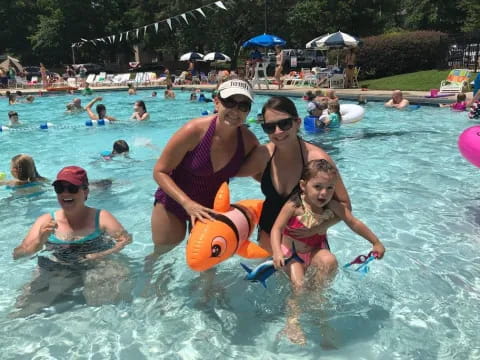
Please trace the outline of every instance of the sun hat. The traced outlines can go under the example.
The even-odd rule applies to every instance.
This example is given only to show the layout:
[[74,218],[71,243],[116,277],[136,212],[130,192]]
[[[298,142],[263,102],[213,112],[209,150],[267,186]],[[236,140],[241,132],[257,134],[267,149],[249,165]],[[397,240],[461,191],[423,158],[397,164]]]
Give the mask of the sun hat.
[[52,185],[60,181],[65,181],[77,186],[88,185],[88,179],[86,171],[82,168],[77,166],[67,166],[60,170],[55,180]]
[[253,96],[252,87],[246,82],[242,80],[236,79],[223,82],[218,89],[219,96],[224,99],[234,95],[243,95],[247,97],[253,102]]

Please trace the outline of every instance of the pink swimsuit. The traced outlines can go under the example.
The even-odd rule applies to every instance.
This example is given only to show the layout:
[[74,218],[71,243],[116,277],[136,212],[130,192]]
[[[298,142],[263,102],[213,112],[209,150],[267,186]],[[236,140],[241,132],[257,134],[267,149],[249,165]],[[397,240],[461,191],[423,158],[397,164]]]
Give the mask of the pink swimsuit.
[[[311,236],[300,238],[298,238],[292,235],[291,230],[296,229],[308,228],[309,229],[322,223],[334,217],[336,215],[329,209],[325,209],[322,214],[316,214],[304,206],[302,198],[302,203],[304,211],[302,215],[291,217],[283,233],[286,236],[294,240],[299,241],[312,248],[312,250],[303,253],[297,252],[300,258],[301,258],[305,261],[305,265],[309,265],[311,263],[312,251],[320,249],[329,249],[329,245],[327,239],[326,234],[315,234]],[[292,250],[283,244],[281,245],[284,255],[289,258],[292,254]]]

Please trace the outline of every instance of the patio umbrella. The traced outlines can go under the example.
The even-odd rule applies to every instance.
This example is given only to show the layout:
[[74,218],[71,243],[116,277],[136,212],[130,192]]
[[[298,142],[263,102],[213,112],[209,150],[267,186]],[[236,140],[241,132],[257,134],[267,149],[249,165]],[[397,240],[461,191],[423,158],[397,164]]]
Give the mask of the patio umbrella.
[[226,62],[230,62],[231,60],[232,59],[228,56],[220,52],[212,52],[207,54],[203,57],[204,62],[205,61],[211,61]]
[[345,33],[339,31],[332,34],[323,35],[312,40],[306,44],[306,48],[315,48],[319,49],[324,50],[335,48],[339,49],[357,47],[361,42],[361,40],[355,37]]
[[271,47],[279,45],[279,46],[283,46],[287,43],[286,42],[285,40],[275,35],[267,34],[262,34],[250,39],[243,43],[242,47]]
[[180,61],[191,61],[202,60],[203,58],[203,54],[195,52],[189,52],[180,56]]
[[0,67],[5,68],[3,69],[8,70],[10,66],[14,67],[15,68],[17,72],[19,72],[23,71],[23,68],[18,59],[12,58],[14,57],[7,56],[6,60],[0,63]]

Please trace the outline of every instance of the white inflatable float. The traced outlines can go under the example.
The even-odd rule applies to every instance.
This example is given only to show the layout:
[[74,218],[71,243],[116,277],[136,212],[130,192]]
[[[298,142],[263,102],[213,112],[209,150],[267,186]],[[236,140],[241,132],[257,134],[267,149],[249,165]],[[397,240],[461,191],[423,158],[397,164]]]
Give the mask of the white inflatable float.
[[359,121],[363,118],[365,113],[365,109],[362,106],[354,104],[341,104],[340,107],[340,111],[342,119],[341,123],[344,124],[354,123]]

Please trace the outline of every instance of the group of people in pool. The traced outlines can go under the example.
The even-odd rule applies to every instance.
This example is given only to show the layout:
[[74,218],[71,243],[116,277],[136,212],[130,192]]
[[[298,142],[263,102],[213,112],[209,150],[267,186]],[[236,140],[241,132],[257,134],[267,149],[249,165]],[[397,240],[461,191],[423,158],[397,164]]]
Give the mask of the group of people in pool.
[[[262,108],[261,126],[270,141],[261,146],[256,136],[244,125],[254,98],[250,84],[241,80],[229,80],[220,85],[213,99],[217,113],[191,120],[180,128],[167,143],[153,169],[153,176],[159,187],[155,193],[151,221],[152,237],[154,249],[145,261],[152,263],[182,242],[189,228],[197,221],[203,222],[214,218],[213,201],[220,185],[234,177],[251,177],[259,181],[265,200],[259,222],[258,243],[273,254],[275,268],[285,270],[291,279],[295,294],[302,293],[306,279],[321,287],[325,286],[335,273],[338,266],[336,258],[330,250],[326,229],[343,220],[351,229],[369,241],[378,258],[382,258],[385,252],[383,244],[368,227],[352,215],[350,200],[339,171],[331,157],[321,148],[302,139],[298,134],[301,121],[294,103],[286,97],[276,96],[269,99]],[[49,260],[39,260],[39,265],[47,264],[46,269],[60,265],[63,271],[73,266],[89,264],[120,250],[130,242],[131,238],[118,221],[108,211],[94,209],[84,205],[90,190],[86,170],[70,165],[59,172],[53,184],[61,210],[38,217],[26,237],[13,253],[15,259],[32,255],[44,248],[51,249]],[[293,342],[304,343],[305,338],[300,326],[296,301],[288,302],[289,315],[285,332]],[[111,242],[94,245],[99,233],[107,233]],[[285,260],[295,250],[303,262],[292,261],[285,265]],[[313,274],[306,278],[307,270]]]

